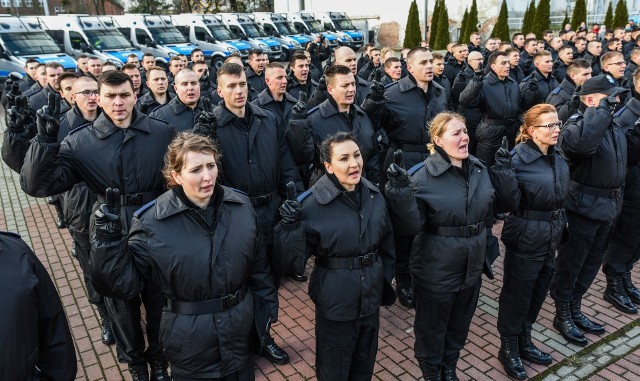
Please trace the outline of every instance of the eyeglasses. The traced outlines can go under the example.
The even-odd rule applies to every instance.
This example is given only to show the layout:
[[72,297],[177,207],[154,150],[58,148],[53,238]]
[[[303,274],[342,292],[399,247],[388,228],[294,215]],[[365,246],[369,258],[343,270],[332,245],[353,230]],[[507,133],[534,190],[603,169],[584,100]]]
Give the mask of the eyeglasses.
[[556,128],[561,128],[562,126],[562,122],[558,121],[558,122],[551,123],[544,125],[537,125],[533,127],[545,127],[550,130],[552,130]]
[[98,95],[98,90],[84,90],[82,91],[74,93],[77,94],[81,94],[85,96],[89,97],[93,95]]
[[624,61],[619,61],[621,62],[609,63],[609,65],[613,65],[620,66],[625,65],[626,67],[626,62]]

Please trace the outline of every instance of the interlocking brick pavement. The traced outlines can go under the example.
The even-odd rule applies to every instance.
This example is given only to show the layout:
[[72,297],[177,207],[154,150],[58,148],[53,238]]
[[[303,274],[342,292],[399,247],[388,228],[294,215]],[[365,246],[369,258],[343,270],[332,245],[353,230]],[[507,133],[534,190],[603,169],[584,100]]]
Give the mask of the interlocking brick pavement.
[[[118,364],[114,347],[105,346],[100,341],[97,311],[88,303],[79,265],[69,254],[70,236],[66,230],[58,230],[54,223],[54,210],[44,200],[27,196],[20,189],[18,176],[2,163],[0,170],[0,229],[18,232],[33,249],[49,271],[61,297],[73,335],[78,359],[78,380],[130,380],[125,364]],[[279,321],[274,327],[275,339],[290,355],[291,363],[284,366],[274,366],[262,358],[256,358],[256,380],[315,380],[314,361],[315,354],[314,307],[307,295],[307,285],[285,279],[280,290],[280,310]],[[462,380],[509,380],[496,357],[500,343],[496,328],[499,295],[502,283],[502,258],[494,263],[495,281],[484,279],[479,303],[470,330],[469,339],[458,364],[458,374]],[[412,328],[415,313],[397,304],[381,308],[379,345],[374,380],[416,380],[420,378],[420,371],[413,356],[414,333]],[[553,306],[548,297],[535,327],[533,336],[542,349],[551,352],[555,363],[575,354],[582,348],[566,343],[552,327]],[[622,315],[601,299],[605,285],[604,276],[600,273],[586,296],[583,304],[585,312],[597,320],[604,322],[609,333],[630,324],[637,316]],[[629,355],[605,366],[589,379],[597,380],[640,380],[640,350],[636,347]],[[544,371],[546,367],[526,364],[527,373],[531,377]],[[592,344],[607,337],[587,335]],[[633,281],[640,284],[640,277],[636,270]],[[494,226],[494,233],[500,233],[501,223]]]

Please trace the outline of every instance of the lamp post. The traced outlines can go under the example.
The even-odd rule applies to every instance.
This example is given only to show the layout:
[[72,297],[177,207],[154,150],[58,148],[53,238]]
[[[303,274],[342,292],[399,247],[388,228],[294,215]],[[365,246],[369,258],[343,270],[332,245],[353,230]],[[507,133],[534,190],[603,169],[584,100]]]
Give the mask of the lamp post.
[[424,32],[424,39],[427,40],[427,36],[429,28],[428,25],[428,0],[424,0],[424,4],[425,8],[424,13],[424,21],[425,25]]

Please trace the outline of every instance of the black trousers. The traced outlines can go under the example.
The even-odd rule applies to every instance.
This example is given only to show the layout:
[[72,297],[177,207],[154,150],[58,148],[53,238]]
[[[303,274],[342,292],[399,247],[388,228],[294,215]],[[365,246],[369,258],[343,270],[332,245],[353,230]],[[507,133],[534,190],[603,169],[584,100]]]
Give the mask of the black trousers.
[[497,329],[502,336],[516,336],[522,333],[530,334],[533,325],[546,298],[553,272],[555,258],[552,254],[545,257],[533,257],[511,251],[507,249],[505,254],[504,265],[504,279],[499,301],[499,311],[497,325]]
[[495,162],[495,154],[500,147],[501,146],[502,138],[506,136],[508,141],[509,147],[513,147],[514,145],[516,134],[516,129],[510,126],[500,125],[488,125],[481,122],[475,133],[476,147],[476,157],[484,161],[488,166],[492,166]]
[[195,380],[200,381],[251,381],[255,380],[255,376],[253,366],[249,369],[244,369],[230,374],[220,378],[201,378],[195,379],[191,377],[186,377],[174,374],[172,374],[173,381],[191,381]]
[[416,314],[414,323],[415,339],[415,356],[423,372],[428,368],[454,363],[458,360],[460,351],[464,346],[468,335],[470,324],[476,308],[481,284],[481,278],[475,285],[457,292],[435,292],[414,284],[414,297]]
[[372,315],[351,321],[333,321],[325,318],[316,313],[316,364],[317,380],[322,381],[367,381],[372,379],[378,346],[379,318],[379,310]]
[[[111,319],[111,325],[116,341],[116,347],[119,362],[137,365],[144,364],[154,359],[158,360],[163,358],[159,332],[161,312],[164,307],[164,300],[158,289],[150,285],[145,287],[140,296],[130,300],[122,300],[105,297],[105,303]],[[146,314],[146,333],[148,345],[146,348],[142,327],[141,307],[143,303]]]
[[96,291],[89,275],[89,259],[91,248],[89,232],[80,232],[70,227],[69,226],[69,231],[72,237],[78,261],[83,273],[83,276],[87,292],[87,296],[90,303],[98,305],[104,305],[104,299],[102,295]]
[[400,235],[394,231],[393,233],[394,237],[394,243],[396,251],[396,258],[395,269],[396,283],[410,284],[411,281],[410,276],[409,265],[410,255],[412,248],[413,236]]
[[568,302],[581,299],[591,285],[602,263],[605,250],[611,237],[614,221],[597,221],[581,215],[567,211],[569,237],[567,242],[561,247],[556,262],[555,270],[551,285],[551,297],[557,302]]
[[634,265],[640,258],[640,209],[623,206],[621,213],[618,218],[612,234],[611,240],[605,252],[603,264],[603,273],[611,275],[619,275],[632,270]]

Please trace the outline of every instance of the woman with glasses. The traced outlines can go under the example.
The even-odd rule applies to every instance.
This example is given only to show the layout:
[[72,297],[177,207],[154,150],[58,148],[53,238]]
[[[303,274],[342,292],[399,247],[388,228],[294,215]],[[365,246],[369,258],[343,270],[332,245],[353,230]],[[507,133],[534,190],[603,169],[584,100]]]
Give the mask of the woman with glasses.
[[568,192],[570,179],[568,164],[554,147],[557,143],[561,125],[554,107],[548,104],[539,104],[527,111],[513,150],[510,167],[497,162],[491,170],[494,183],[498,184],[511,181],[515,175],[518,187],[509,194],[500,194],[503,187],[495,187],[499,197],[503,202],[510,200],[510,215],[505,221],[501,237],[506,249],[504,263],[504,282],[499,301],[499,311],[497,327],[501,337],[502,346],[499,352],[499,358],[509,376],[518,379],[526,379],[526,374],[521,359],[545,366],[552,362],[551,356],[537,348],[531,338],[531,330],[546,297],[553,272],[555,256],[562,239],[566,223],[566,217],[563,207]]

